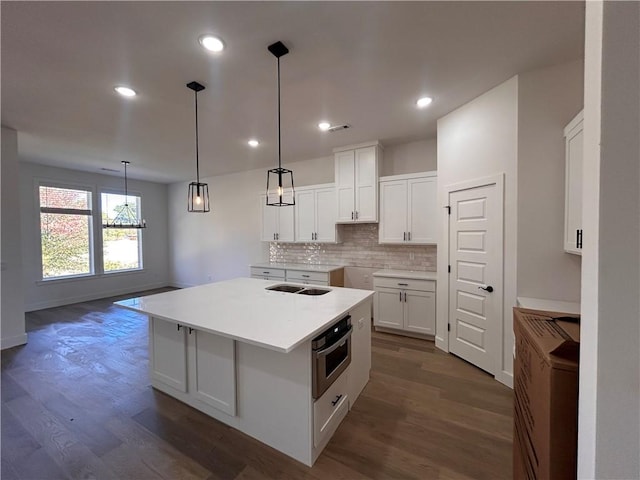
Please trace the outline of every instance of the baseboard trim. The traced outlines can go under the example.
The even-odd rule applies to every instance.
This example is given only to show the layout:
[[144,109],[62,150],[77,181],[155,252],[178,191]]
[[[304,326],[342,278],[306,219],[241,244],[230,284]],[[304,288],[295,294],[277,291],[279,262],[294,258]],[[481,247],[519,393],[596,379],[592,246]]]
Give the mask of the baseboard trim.
[[170,281],[169,286],[176,288],[188,288],[193,287],[198,285],[185,283],[179,282],[171,282]]
[[29,304],[26,305],[26,311],[30,312],[44,309],[51,308],[78,303],[131,293],[170,286],[169,282],[158,282],[154,283],[131,286],[124,288],[107,291],[96,292],[74,297],[58,298],[51,300]]
[[2,338],[0,341],[0,349],[2,350],[26,344],[28,340],[27,332],[23,334],[6,338]]
[[511,373],[504,371],[502,371],[497,373],[494,377],[496,380],[510,388],[513,389],[513,373]]

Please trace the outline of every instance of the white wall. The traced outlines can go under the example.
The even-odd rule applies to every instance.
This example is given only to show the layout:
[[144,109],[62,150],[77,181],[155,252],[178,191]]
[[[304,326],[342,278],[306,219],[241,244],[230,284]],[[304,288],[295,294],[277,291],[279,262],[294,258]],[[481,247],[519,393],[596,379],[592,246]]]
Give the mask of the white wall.
[[436,138],[431,139],[384,147],[383,159],[380,176],[387,176],[437,170],[437,143]]
[[22,288],[22,255],[20,223],[20,203],[16,201],[19,197],[19,171],[17,147],[17,131],[2,126],[1,131],[1,236],[1,274],[2,279],[0,287],[1,293],[1,320],[0,325],[1,345],[2,349],[26,343],[27,337],[25,332],[24,299]]
[[461,182],[504,173],[504,250],[503,330],[500,342],[501,350],[496,368],[496,379],[511,386],[513,369],[512,355],[513,341],[511,312],[516,300],[517,229],[517,149],[518,95],[518,77],[514,77],[438,120],[438,203],[441,214],[441,231],[438,252],[438,267],[437,328],[436,345],[448,352],[447,322],[448,318],[448,276],[447,272],[448,258],[448,220],[444,206],[448,204],[446,187]]
[[[172,283],[176,286],[185,287],[249,275],[249,263],[267,261],[269,257],[268,244],[260,241],[261,215],[259,196],[266,188],[266,168],[239,173],[202,179],[209,184],[211,212],[203,214],[187,213],[186,208],[188,182],[172,184],[169,188],[169,220],[171,227],[170,249]],[[334,182],[334,160],[331,156],[288,164],[286,168],[292,169],[294,174],[294,185],[299,186]]]
[[[143,245],[143,272],[105,274],[79,279],[41,281],[41,263],[39,255],[39,213],[36,190],[38,179],[47,180],[71,185],[78,184],[90,186],[99,193],[101,188],[124,192],[124,177],[103,175],[44,166],[26,162],[20,162],[20,181],[21,225],[23,245],[24,293],[27,311],[34,310],[164,286],[169,285],[168,227],[167,216],[167,185],[133,180],[129,180],[129,192],[142,195],[141,206],[148,228],[142,231]],[[96,218],[94,229],[99,227],[99,219]]]
[[581,342],[579,413],[578,477],[582,479],[623,479],[640,478],[640,167],[640,88],[640,4],[636,2],[611,2],[593,1],[586,4],[585,93],[583,215],[584,242],[583,251]]
[[518,241],[517,292],[519,296],[580,302],[580,290],[581,256],[564,253],[563,249],[564,227],[565,158],[564,127],[583,107],[583,60],[571,63],[537,70],[519,75],[518,97]]

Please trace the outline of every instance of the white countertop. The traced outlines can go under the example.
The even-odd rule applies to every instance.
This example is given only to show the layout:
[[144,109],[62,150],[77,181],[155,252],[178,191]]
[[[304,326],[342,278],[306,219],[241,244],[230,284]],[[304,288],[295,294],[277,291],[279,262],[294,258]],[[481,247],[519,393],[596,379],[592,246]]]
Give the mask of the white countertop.
[[373,295],[373,291],[334,287],[321,287],[332,289],[329,293],[319,296],[311,296],[264,290],[267,286],[284,283],[252,278],[235,279],[115,302],[119,306],[193,328],[277,351],[288,353],[304,342],[311,339],[354,307]]
[[423,271],[414,271],[400,270],[386,269],[377,271],[372,274],[375,277],[399,278],[403,278],[419,280],[430,280],[437,281],[437,272]]
[[311,271],[316,272],[327,273],[344,268],[343,266],[333,265],[304,264],[288,263],[275,263],[265,262],[263,263],[254,263],[248,266],[252,267],[261,268],[284,269],[288,270],[305,271]]
[[571,314],[580,314],[580,304],[575,302],[571,302],[555,300],[543,299],[527,297],[517,297],[517,302],[520,307],[537,310],[548,311]]

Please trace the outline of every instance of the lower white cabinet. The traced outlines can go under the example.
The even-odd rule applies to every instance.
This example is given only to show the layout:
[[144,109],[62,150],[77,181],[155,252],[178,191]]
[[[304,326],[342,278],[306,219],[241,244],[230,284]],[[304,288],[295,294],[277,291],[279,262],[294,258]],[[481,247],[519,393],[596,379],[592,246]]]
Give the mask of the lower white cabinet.
[[314,424],[313,440],[314,448],[322,445],[324,440],[328,440],[335,431],[345,416],[349,409],[348,380],[349,369],[347,369],[329,388],[321,397],[314,401],[313,410],[313,426]]
[[281,281],[285,281],[285,268],[276,268],[250,267],[251,277],[261,279],[268,280]]
[[436,282],[432,280],[394,277],[380,277],[374,276],[374,289],[376,293],[374,303],[374,327],[379,328],[396,330],[400,333],[409,333],[425,335],[435,335]]
[[149,323],[150,347],[150,363],[151,377],[155,387],[159,382],[169,387],[186,393],[192,398],[233,416],[236,414],[236,389],[235,344],[234,340],[215,335],[156,318],[151,318]]

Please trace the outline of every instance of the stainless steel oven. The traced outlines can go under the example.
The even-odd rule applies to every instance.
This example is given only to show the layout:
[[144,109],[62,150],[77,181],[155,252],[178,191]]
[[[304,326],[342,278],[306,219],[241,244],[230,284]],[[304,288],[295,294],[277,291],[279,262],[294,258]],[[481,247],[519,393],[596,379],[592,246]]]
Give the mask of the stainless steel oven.
[[351,338],[352,331],[351,318],[348,314],[312,340],[313,383],[312,388],[312,394],[314,399],[319,398],[350,364],[351,358]]

